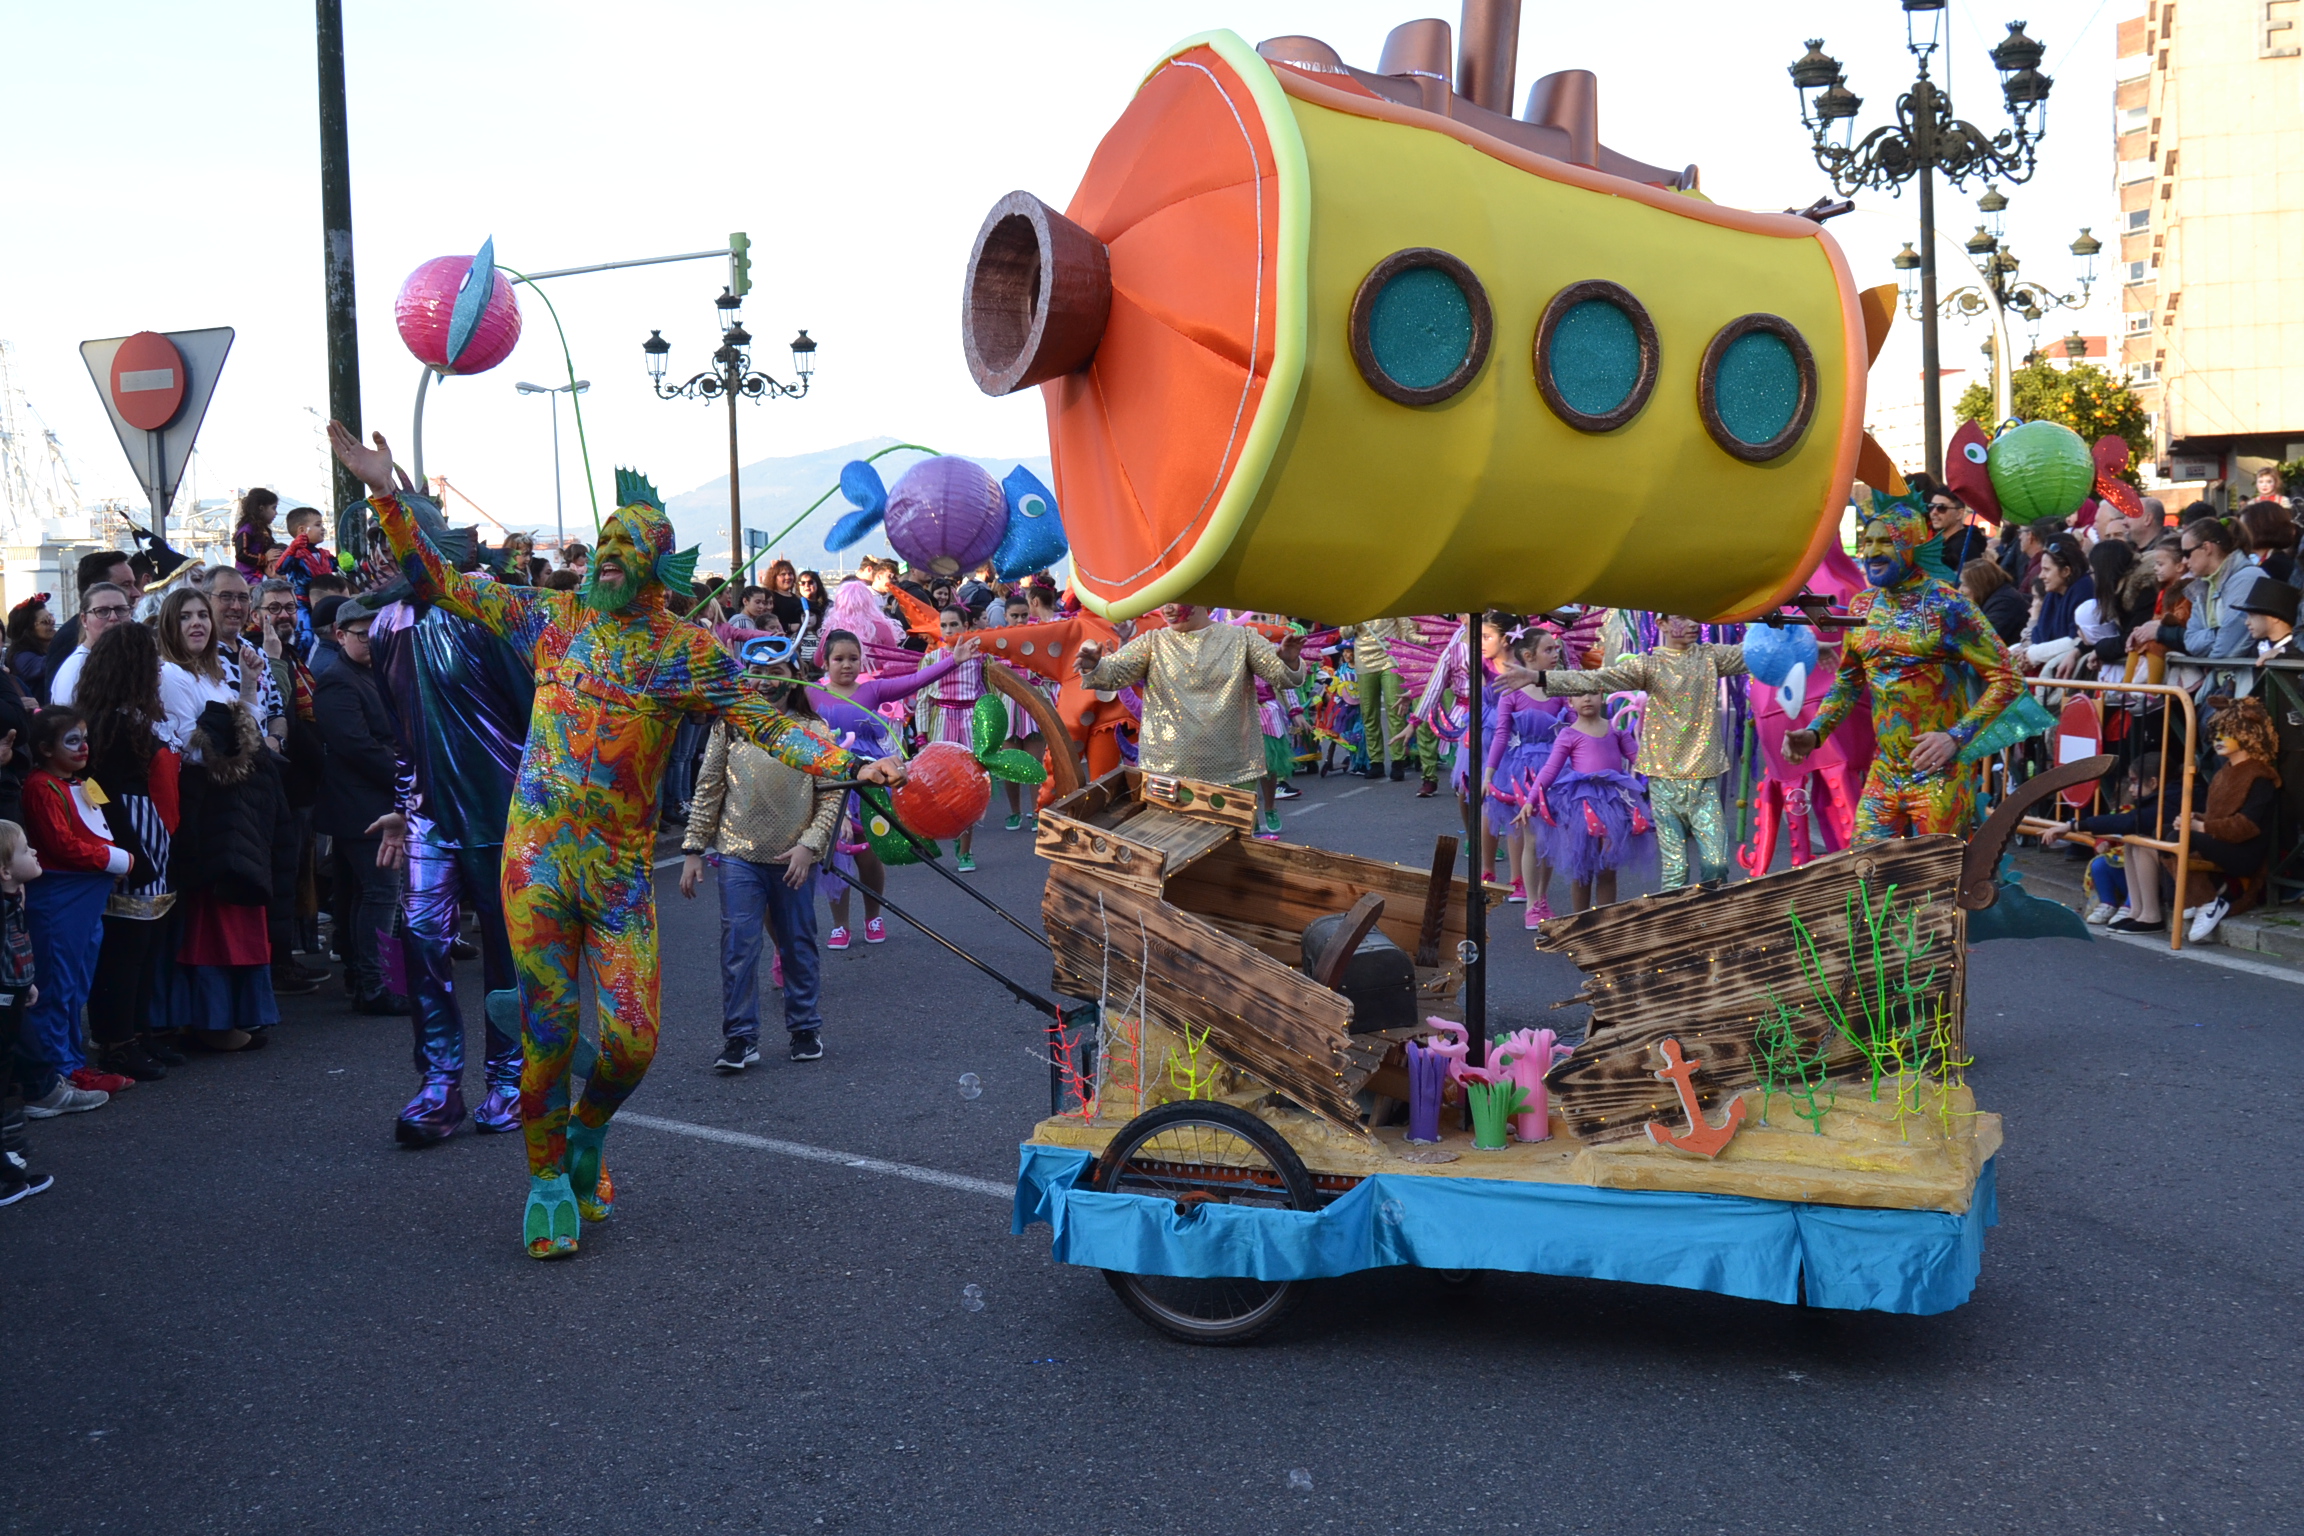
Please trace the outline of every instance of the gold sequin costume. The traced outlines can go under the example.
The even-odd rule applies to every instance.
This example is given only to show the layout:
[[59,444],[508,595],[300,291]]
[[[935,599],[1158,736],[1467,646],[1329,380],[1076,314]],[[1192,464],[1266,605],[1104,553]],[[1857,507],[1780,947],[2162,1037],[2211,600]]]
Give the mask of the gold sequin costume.
[[1729,766],[1722,736],[1719,680],[1748,671],[1741,646],[1697,643],[1683,650],[1665,648],[1620,658],[1612,665],[1592,671],[1552,671],[1545,673],[1546,693],[1557,695],[1645,692],[1637,771],[1647,778],[1661,856],[1660,885],[1667,890],[1688,883],[1687,845],[1692,837],[1697,846],[1700,880],[1725,877],[1728,854],[1717,779]]
[[1286,667],[1276,647],[1259,632],[1241,625],[1213,623],[1193,632],[1163,627],[1137,636],[1099,663],[1084,682],[1088,689],[1102,691],[1143,684],[1144,709],[1139,738],[1139,762],[1144,771],[1231,785],[1250,783],[1265,772],[1265,755],[1253,680],[1260,677],[1278,691],[1299,685],[1305,673]]

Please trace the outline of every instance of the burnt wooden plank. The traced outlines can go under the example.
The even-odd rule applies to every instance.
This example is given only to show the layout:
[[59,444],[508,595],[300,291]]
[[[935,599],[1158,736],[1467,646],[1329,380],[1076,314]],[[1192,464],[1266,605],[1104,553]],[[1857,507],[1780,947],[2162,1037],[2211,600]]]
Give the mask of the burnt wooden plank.
[[1354,1094],[1381,1062],[1390,1042],[1377,1035],[1355,1040],[1349,1033],[1353,1010],[1347,1000],[1214,926],[1155,898],[1073,866],[1059,865],[1049,873],[1043,904],[1044,923],[1054,949],[1056,990],[1080,998],[1108,997],[1116,1006],[1127,1006],[1142,980],[1147,1014],[1174,1029],[1205,1030],[1209,1048],[1218,1058],[1272,1085],[1307,1109],[1344,1128],[1357,1129],[1362,1115]]
[[1244,831],[1254,830],[1257,801],[1256,790],[1214,784],[1179,776],[1138,773],[1132,779],[1137,797],[1145,804],[1192,817],[1210,820]]
[[1178,815],[1162,809],[1148,807],[1124,824],[1123,836],[1131,843],[1160,852],[1164,878],[1169,878],[1237,835],[1238,830],[1224,823]]
[[1946,1005],[1955,1044],[1962,1031],[1964,991],[1964,914],[1955,906],[1964,840],[1935,836],[1864,845],[1855,851],[1738,885],[1717,889],[1688,888],[1558,918],[1542,925],[1539,946],[1566,954],[1589,976],[1574,1002],[1591,1004],[1592,1022],[1584,1042],[1551,1077],[1555,1103],[1580,1137],[1598,1142],[1638,1133],[1647,1122],[1679,1115],[1677,1095],[1654,1075],[1663,1038],[1679,1038],[1688,1058],[1702,1063],[1697,1095],[1703,1104],[1758,1082],[1754,1035],[1779,1000],[1800,1010],[1797,1027],[1808,1040],[1824,1039],[1827,1075],[1842,1081],[1865,1075],[1862,1052],[1832,1029],[1801,966],[1789,917],[1795,909],[1814,936],[1821,970],[1834,996],[1850,1003],[1858,968],[1850,964],[1851,897],[1860,891],[1875,908],[1893,890],[1897,913],[1917,915],[1917,932],[1929,947],[1912,980],[1927,978],[1926,999]]
[[[1165,882],[1165,897],[1186,912],[1299,930],[1318,917],[1348,910],[1361,895],[1373,892],[1387,898],[1387,911],[1378,928],[1412,956],[1420,945],[1424,909],[1431,882],[1429,871],[1292,844],[1237,840]],[[1450,880],[1441,929],[1440,954],[1449,956],[1463,936],[1464,880]],[[1506,894],[1504,887],[1489,886],[1499,900]]]

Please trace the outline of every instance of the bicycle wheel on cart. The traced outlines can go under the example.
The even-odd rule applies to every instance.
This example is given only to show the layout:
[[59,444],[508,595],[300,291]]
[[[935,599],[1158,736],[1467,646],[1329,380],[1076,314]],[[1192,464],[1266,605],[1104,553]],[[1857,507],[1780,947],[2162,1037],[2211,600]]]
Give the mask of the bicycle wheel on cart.
[[[1242,1108],[1206,1101],[1181,1101],[1158,1106],[1128,1123],[1110,1142],[1099,1162],[1094,1187],[1101,1192],[1143,1195],[1175,1201],[1180,1215],[1206,1202],[1274,1209],[1312,1209],[1318,1204],[1314,1180],[1296,1153],[1274,1129]],[[1188,1278],[1105,1271],[1105,1278],[1126,1305],[1150,1325],[1183,1342],[1218,1344],[1244,1343],[1278,1323],[1298,1301],[1302,1282],[1229,1277]]]

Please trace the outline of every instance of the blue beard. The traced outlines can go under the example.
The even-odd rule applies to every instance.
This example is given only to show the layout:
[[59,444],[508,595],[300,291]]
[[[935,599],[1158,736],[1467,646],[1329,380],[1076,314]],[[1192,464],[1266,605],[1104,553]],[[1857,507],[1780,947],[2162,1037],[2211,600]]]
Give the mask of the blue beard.
[[1875,588],[1890,588],[1901,585],[1914,574],[1915,567],[1907,560],[1867,559],[1861,562],[1868,585]]

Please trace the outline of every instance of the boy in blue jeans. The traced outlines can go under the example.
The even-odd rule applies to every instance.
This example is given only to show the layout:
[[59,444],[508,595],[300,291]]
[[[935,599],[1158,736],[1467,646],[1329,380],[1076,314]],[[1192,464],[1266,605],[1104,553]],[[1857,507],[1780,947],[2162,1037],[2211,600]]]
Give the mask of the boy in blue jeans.
[[[30,1167],[26,1145],[27,1108],[23,1096],[24,1078],[32,1069],[52,1076],[26,1059],[22,1046],[22,1025],[26,1007],[37,994],[23,888],[26,882],[42,873],[36,855],[19,825],[0,820],[0,1028],[6,1031],[4,1048],[0,1048],[0,1207],[49,1189],[54,1178]],[[80,1090],[59,1078],[45,1099],[57,1102],[60,1093],[75,1108],[94,1108],[107,1100],[103,1093]]]

